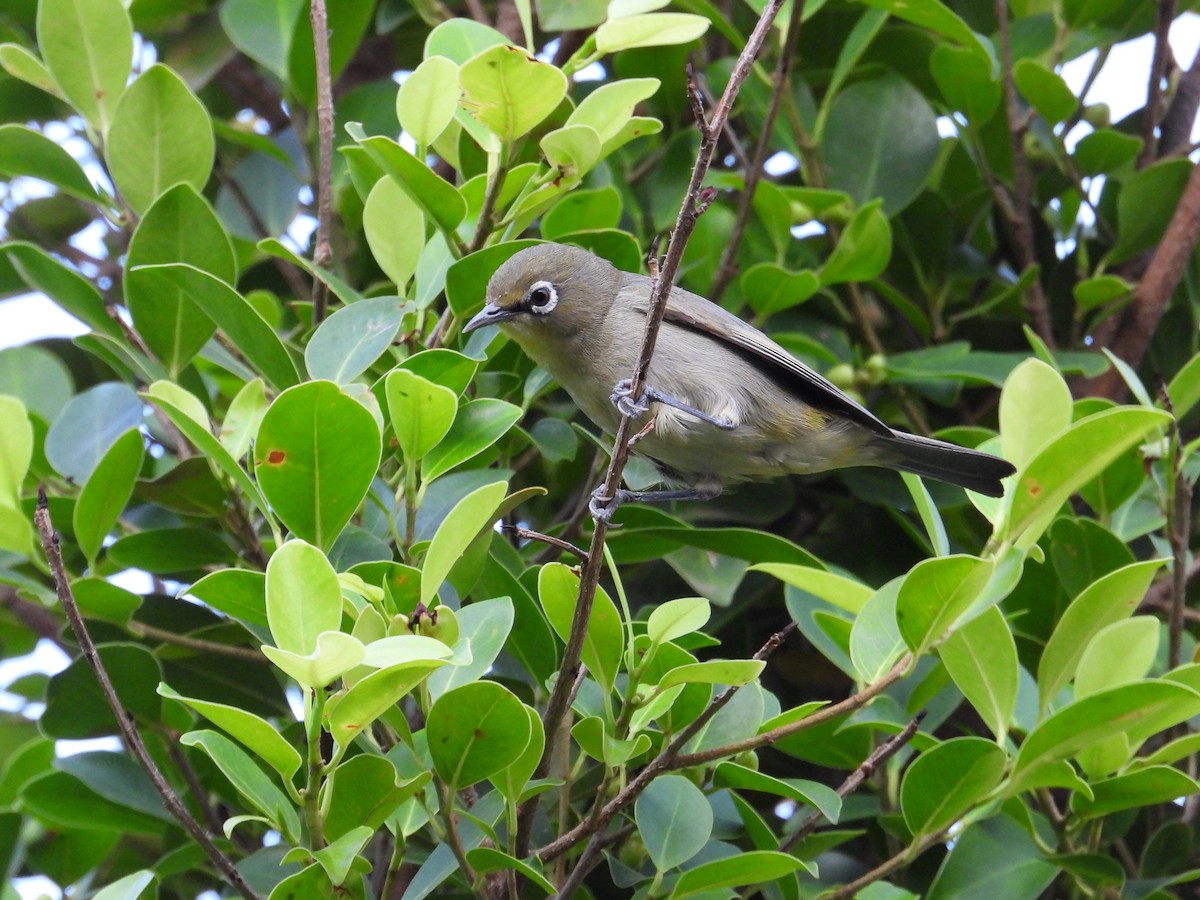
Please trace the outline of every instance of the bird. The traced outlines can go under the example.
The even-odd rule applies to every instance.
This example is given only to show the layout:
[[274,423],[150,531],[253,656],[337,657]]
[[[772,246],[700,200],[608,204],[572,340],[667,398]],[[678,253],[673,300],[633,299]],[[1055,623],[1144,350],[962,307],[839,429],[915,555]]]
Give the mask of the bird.
[[484,308],[464,325],[464,333],[494,324],[565,389],[581,410],[604,432],[616,433],[622,414],[631,416],[642,435],[635,451],[652,463],[669,489],[646,491],[620,490],[608,497],[598,487],[589,504],[593,516],[607,520],[621,503],[713,499],[731,484],[792,474],[812,474],[853,466],[886,467],[940,480],[992,497],[1004,496],[1002,480],[1016,470],[1010,462],[990,454],[895,430],[753,326],[700,295],[673,286],[640,398],[633,398],[629,377],[639,356],[652,285],[651,277],[621,270],[582,247],[547,242],[521,250],[500,265],[487,283]]

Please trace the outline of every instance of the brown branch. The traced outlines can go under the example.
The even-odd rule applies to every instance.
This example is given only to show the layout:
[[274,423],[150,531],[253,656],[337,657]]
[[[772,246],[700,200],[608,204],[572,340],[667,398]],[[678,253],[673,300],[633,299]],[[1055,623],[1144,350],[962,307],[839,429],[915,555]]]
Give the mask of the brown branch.
[[[316,104],[318,140],[317,225],[314,239],[313,266],[319,269],[331,269],[333,254],[330,235],[332,226],[332,164],[334,121],[326,0],[311,0],[310,14],[314,43],[317,99]],[[330,290],[323,279],[315,278],[312,285],[313,324],[318,325],[325,318]]]
[[1141,128],[1143,144],[1137,163],[1139,169],[1145,168],[1158,157],[1158,144],[1155,135],[1160,120],[1163,94],[1162,84],[1166,73],[1170,47],[1168,39],[1170,26],[1174,17],[1175,9],[1175,0],[1157,0],[1153,51],[1148,82],[1146,103],[1142,111]]
[[38,502],[34,518],[44,552],[54,579],[56,592],[84,657],[93,671],[116,721],[124,744],[147,774],[167,808],[202,849],[220,873],[246,900],[259,900],[259,895],[251,889],[230,858],[217,847],[179,798],[150,755],[135,725],[132,715],[124,708],[82,617],[72,592],[59,545],[59,539],[53,528],[44,487],[39,486]]
[[[1113,353],[1135,368],[1140,365],[1173,293],[1200,238],[1200,167],[1194,167],[1163,237],[1138,285],[1132,302],[1120,315],[1114,338],[1109,346]],[[1082,383],[1085,394],[1118,399],[1124,395],[1126,387],[1120,373],[1113,367],[1095,378]]]
[[[718,137],[723,130],[735,100],[784,0],[770,0],[734,66],[724,92],[710,120],[705,119],[701,109],[697,123],[701,136],[701,144],[685,196],[672,232],[665,260],[652,283],[640,355],[631,380],[631,399],[640,400],[674,277],[697,220],[704,178],[710,165]],[[582,572],[578,599],[557,679],[543,717],[548,746],[535,772],[534,778],[544,778],[549,769],[553,739],[566,714],[568,692],[578,672],[582,649],[603,561],[603,549],[609,523],[601,518],[596,521],[587,561]],[[622,415],[614,441],[614,450],[602,488],[605,495],[615,497],[630,451],[628,441],[632,434],[632,419]],[[536,799],[526,802],[520,814],[516,845],[518,859],[527,855],[536,803]],[[694,72],[689,64],[688,93],[695,109],[699,104]]]
[[820,895],[822,900],[841,900],[856,897],[862,889],[885,877],[917,856],[929,847],[943,839],[947,828],[927,836],[918,843],[904,849],[865,874],[831,892]]
[[790,71],[794,58],[806,0],[794,0],[789,20],[787,35],[773,74],[773,87],[761,133],[745,175],[745,180],[731,234],[723,249],[709,292],[709,298],[716,304],[737,273],[736,255],[753,207],[753,200],[757,185],[762,177],[776,121],[783,97],[790,88]]
[[[1009,11],[1007,0],[995,0],[1005,109],[1009,133],[1013,172],[1013,195],[1010,202],[999,206],[1008,212],[1017,256],[1022,274],[1037,263],[1033,226],[1030,211],[1033,200],[1033,182],[1028,159],[1024,151],[1024,135],[1029,123],[1022,117],[1015,83],[1008,17]],[[1039,279],[1035,279],[1025,293],[1024,303],[1035,330],[1048,347],[1055,348],[1052,324],[1045,296]]]
[[1200,51],[1198,51],[1191,65],[1178,80],[1174,95],[1162,119],[1160,128],[1159,151],[1160,157],[1170,156],[1186,150],[1190,145],[1190,135],[1200,108]]
[[[731,685],[713,698],[703,712],[676,735],[666,747],[639,772],[637,776],[608,803],[592,812],[576,827],[535,853],[544,863],[564,853],[586,836],[602,831],[615,814],[634,801],[656,777],[669,770],[684,767],[678,762],[686,757],[680,755],[683,748],[733,697],[740,687]],[[797,626],[793,621],[771,637],[752,658],[765,661]],[[597,798],[597,804],[602,802],[603,796]]]
[[[1172,597],[1176,589],[1173,578],[1158,580],[1151,585],[1139,605],[1139,611],[1145,609],[1151,609],[1163,611],[1169,611],[1171,607]],[[1184,570],[1185,583],[1190,583],[1200,572],[1200,556],[1195,556]],[[1184,615],[1192,621],[1200,621],[1200,610],[1186,609]]]
[[588,553],[572,543],[563,539],[514,525],[502,525],[500,529],[521,539],[537,541],[559,549],[572,554],[585,563],[588,558]]
[[264,664],[269,662],[261,652],[250,648],[197,638],[131,620],[127,624],[127,629],[132,635],[147,640],[155,641],[208,654],[222,655],[255,663]]
[[[843,799],[855,790],[881,766],[911,740],[915,735],[926,713],[923,711],[906,725],[903,730],[886,741],[872,752],[842,783],[836,790],[838,796]],[[780,843],[779,852],[789,853],[802,840],[814,831],[824,816],[820,810],[814,810],[797,829]]]

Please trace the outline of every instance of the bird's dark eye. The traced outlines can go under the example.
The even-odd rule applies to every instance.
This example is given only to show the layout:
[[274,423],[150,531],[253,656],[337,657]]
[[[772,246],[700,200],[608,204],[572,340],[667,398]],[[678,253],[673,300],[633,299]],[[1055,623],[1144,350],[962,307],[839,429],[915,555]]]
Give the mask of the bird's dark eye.
[[527,292],[525,300],[525,307],[531,312],[541,315],[549,314],[556,306],[558,301],[558,294],[554,285],[547,281],[540,281],[533,284]]

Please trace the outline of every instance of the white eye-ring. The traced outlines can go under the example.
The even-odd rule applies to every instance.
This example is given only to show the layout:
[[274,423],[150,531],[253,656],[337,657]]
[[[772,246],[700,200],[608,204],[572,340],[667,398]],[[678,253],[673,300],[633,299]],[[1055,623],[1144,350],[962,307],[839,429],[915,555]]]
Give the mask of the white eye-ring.
[[558,302],[558,294],[553,284],[547,281],[538,281],[531,286],[526,296],[526,304],[532,313],[543,315],[550,313],[556,306]]

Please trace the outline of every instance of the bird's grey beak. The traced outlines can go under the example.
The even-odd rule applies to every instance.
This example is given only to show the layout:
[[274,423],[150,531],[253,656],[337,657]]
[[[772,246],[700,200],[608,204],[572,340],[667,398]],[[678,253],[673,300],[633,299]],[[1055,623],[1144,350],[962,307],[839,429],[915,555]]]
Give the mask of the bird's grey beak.
[[485,326],[496,324],[515,318],[519,314],[519,310],[503,308],[495,304],[487,303],[483,309],[464,326],[462,330],[464,334]]

